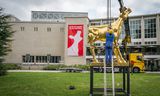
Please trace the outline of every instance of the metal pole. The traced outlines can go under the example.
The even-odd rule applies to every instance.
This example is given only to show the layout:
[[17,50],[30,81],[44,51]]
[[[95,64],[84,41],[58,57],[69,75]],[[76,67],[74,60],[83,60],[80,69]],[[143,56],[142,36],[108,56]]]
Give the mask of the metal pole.
[[127,68],[127,96],[130,96],[130,74],[129,65]]
[[112,63],[111,61],[112,65],[112,92],[113,96],[115,96],[115,83],[114,72],[114,68],[113,59],[113,55],[112,57]]
[[90,96],[93,96],[93,66],[90,66]]
[[106,80],[107,82],[106,73],[106,61],[104,57],[104,96],[107,96],[107,83]]
[[122,68],[123,74],[123,91],[125,91],[126,82],[124,81],[126,80],[125,73],[125,67]]

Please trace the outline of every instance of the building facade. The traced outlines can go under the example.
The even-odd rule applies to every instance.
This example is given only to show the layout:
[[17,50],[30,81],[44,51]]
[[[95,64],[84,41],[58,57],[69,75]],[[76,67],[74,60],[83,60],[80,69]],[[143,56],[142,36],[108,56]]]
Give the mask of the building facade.
[[[144,54],[145,66],[147,70],[151,70],[151,66],[153,66],[152,69],[155,70],[159,70],[160,68],[160,13],[156,14],[148,14],[136,16],[130,16],[129,18],[129,22],[131,35],[131,39],[132,43],[127,46],[129,46],[128,50],[130,51],[128,52],[139,52]],[[93,25],[98,25],[107,24],[107,19],[94,19],[90,20],[90,25],[95,26]],[[126,37],[125,36],[124,28],[122,28],[122,33],[120,37],[119,43],[121,47],[121,44],[122,38]],[[103,47],[104,45],[104,43],[102,42],[97,42],[95,45],[99,47]],[[100,55],[96,57],[99,58],[104,58],[103,56],[104,52],[103,52],[99,54]],[[90,53],[88,53],[87,59],[91,58]],[[116,18],[112,18],[112,21],[116,20]]]
[[[23,66],[32,65],[32,67],[35,65],[59,64],[64,64],[68,65],[73,64],[86,64],[86,59],[85,61],[86,53],[86,47],[84,47],[86,44],[88,28],[88,13],[68,12],[66,15],[66,12],[52,12],[53,17],[56,13],[56,20],[53,18],[48,18],[42,17],[45,16],[49,15],[52,13],[45,15],[40,15],[44,13],[45,12],[40,13],[42,12],[37,11],[38,15],[36,20],[34,16],[31,21],[22,21],[15,19],[12,18],[10,22],[15,32],[13,37],[13,41],[10,46],[12,50],[6,57],[5,63],[9,63],[22,64]],[[79,56],[72,54],[75,56],[71,56],[67,53],[69,49],[67,46],[69,27],[70,26],[76,26],[80,24],[83,28],[83,33],[81,37],[83,37],[81,41],[83,45],[83,52],[82,50],[83,55]],[[32,15],[36,13],[35,10]],[[44,19],[44,20],[41,19],[45,18]]]

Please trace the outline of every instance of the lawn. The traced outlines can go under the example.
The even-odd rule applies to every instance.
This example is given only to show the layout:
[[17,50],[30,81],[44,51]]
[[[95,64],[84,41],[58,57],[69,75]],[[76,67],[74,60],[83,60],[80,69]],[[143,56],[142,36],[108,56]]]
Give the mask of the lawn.
[[[27,72],[29,73],[9,73],[8,75],[0,77],[0,96],[89,96],[89,73],[31,73]],[[160,74],[153,74],[141,73],[139,74],[131,74],[131,95],[134,96],[160,96]],[[95,79],[94,84],[95,82],[95,87],[103,87],[103,74],[99,73],[96,73],[95,75]],[[121,79],[121,74],[116,74],[116,86],[122,86]],[[76,87],[76,89],[74,90],[70,90],[67,88],[71,85],[72,85]],[[108,77],[110,77],[110,74],[108,74]]]

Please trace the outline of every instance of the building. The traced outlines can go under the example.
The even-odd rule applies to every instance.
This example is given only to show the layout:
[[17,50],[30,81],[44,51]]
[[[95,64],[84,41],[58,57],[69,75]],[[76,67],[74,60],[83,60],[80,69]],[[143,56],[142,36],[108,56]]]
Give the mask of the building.
[[[52,12],[36,11],[32,11],[32,20],[30,21],[21,21],[17,19],[11,19],[11,23],[14,31],[17,31],[14,33],[13,40],[14,40],[11,44],[12,52],[11,52],[6,56],[6,60],[5,63],[10,63],[21,64],[24,66],[29,66],[27,65],[34,67],[34,65],[38,65],[57,64],[68,64],[66,65],[75,64],[86,64],[85,56],[86,52],[86,47],[84,47],[86,44],[88,28],[88,13],[76,12]],[[76,55],[72,54],[68,54],[69,52],[68,53],[69,48],[67,46],[68,40],[69,30],[73,31],[72,29],[76,30],[76,27],[78,31],[79,30],[81,37],[80,39],[82,39],[81,42],[83,44],[82,49],[81,56]],[[80,29],[77,28],[82,28],[82,33]],[[39,14],[37,15],[35,17],[35,14]]]
[[[88,17],[88,13],[82,12],[64,12],[32,11],[31,17],[32,15],[32,17],[31,21],[21,21],[16,18],[17,19],[12,19],[10,23],[13,24],[13,28],[16,32],[13,37],[14,40],[11,45],[12,50],[13,51],[6,56],[6,62],[4,63],[13,63],[25,65],[27,64],[34,65],[60,64],[68,64],[66,65],[75,64],[85,64],[92,59],[87,42],[88,25],[96,25],[107,24],[108,20],[104,18],[94,19],[89,20]],[[132,42],[129,46],[129,51],[132,52],[141,52],[144,54],[145,64],[147,69],[150,69],[150,65],[154,65],[155,69],[160,69],[160,13],[156,13],[158,14],[148,14],[136,16],[130,16],[129,18],[130,28],[131,32]],[[74,26],[69,27],[70,25],[81,26],[82,24],[83,28],[80,30],[84,31],[83,38],[83,50],[81,55],[77,55],[69,54],[69,49],[68,49],[70,45],[68,43],[70,37],[68,36],[70,28],[74,28]],[[96,49],[97,58],[104,58],[104,52],[103,52],[98,53],[97,51]],[[99,41],[95,43],[95,45],[100,48],[104,46],[104,43]],[[122,30],[122,32],[121,37],[119,41],[121,47],[121,41],[123,37],[124,39],[124,30]],[[116,18],[112,18],[112,21],[116,20]],[[70,41],[73,43],[71,39]]]
[[[160,13],[156,13],[158,14],[148,14],[136,16],[130,16],[129,19],[130,29],[131,35],[131,39],[132,43],[130,44],[129,45],[129,49],[127,49],[131,52],[142,52],[144,54],[144,58],[146,67],[147,70],[151,70],[150,69],[153,64],[154,69],[160,70]],[[108,22],[107,19],[103,18],[105,19],[94,19],[90,20],[90,25],[99,25],[106,24]],[[121,34],[119,42],[121,46],[122,37],[123,39],[125,35],[124,32],[124,28],[122,28],[122,34]],[[103,42],[98,42],[94,45],[100,46],[98,47],[102,47],[104,46]],[[100,53],[102,54],[98,54],[101,55],[96,57],[99,58],[104,58],[103,55],[104,52]],[[89,59],[91,58],[90,53],[88,53],[87,59]],[[112,21],[116,20],[116,18],[112,18],[111,22]]]

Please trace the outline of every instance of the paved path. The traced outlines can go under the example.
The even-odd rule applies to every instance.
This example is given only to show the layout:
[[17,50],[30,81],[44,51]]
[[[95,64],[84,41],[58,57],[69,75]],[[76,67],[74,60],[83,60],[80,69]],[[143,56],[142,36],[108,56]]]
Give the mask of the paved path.
[[55,71],[42,70],[8,70],[8,72],[55,72],[53,73],[63,72],[61,71],[57,71],[53,70]]
[[[51,70],[52,71],[46,70],[8,70],[8,72],[51,72],[56,73],[65,72],[63,71]],[[82,71],[82,73],[88,73],[90,71]]]
[[144,73],[159,73],[160,75],[160,71],[156,71],[150,72],[152,71],[148,71]]
[[[8,72],[51,72],[56,73],[65,72],[63,71],[51,70],[52,71],[46,70],[8,70]],[[155,73],[160,74],[160,71],[156,71],[150,72],[152,71],[147,71],[144,73]],[[82,73],[88,73],[90,71],[82,71]]]

